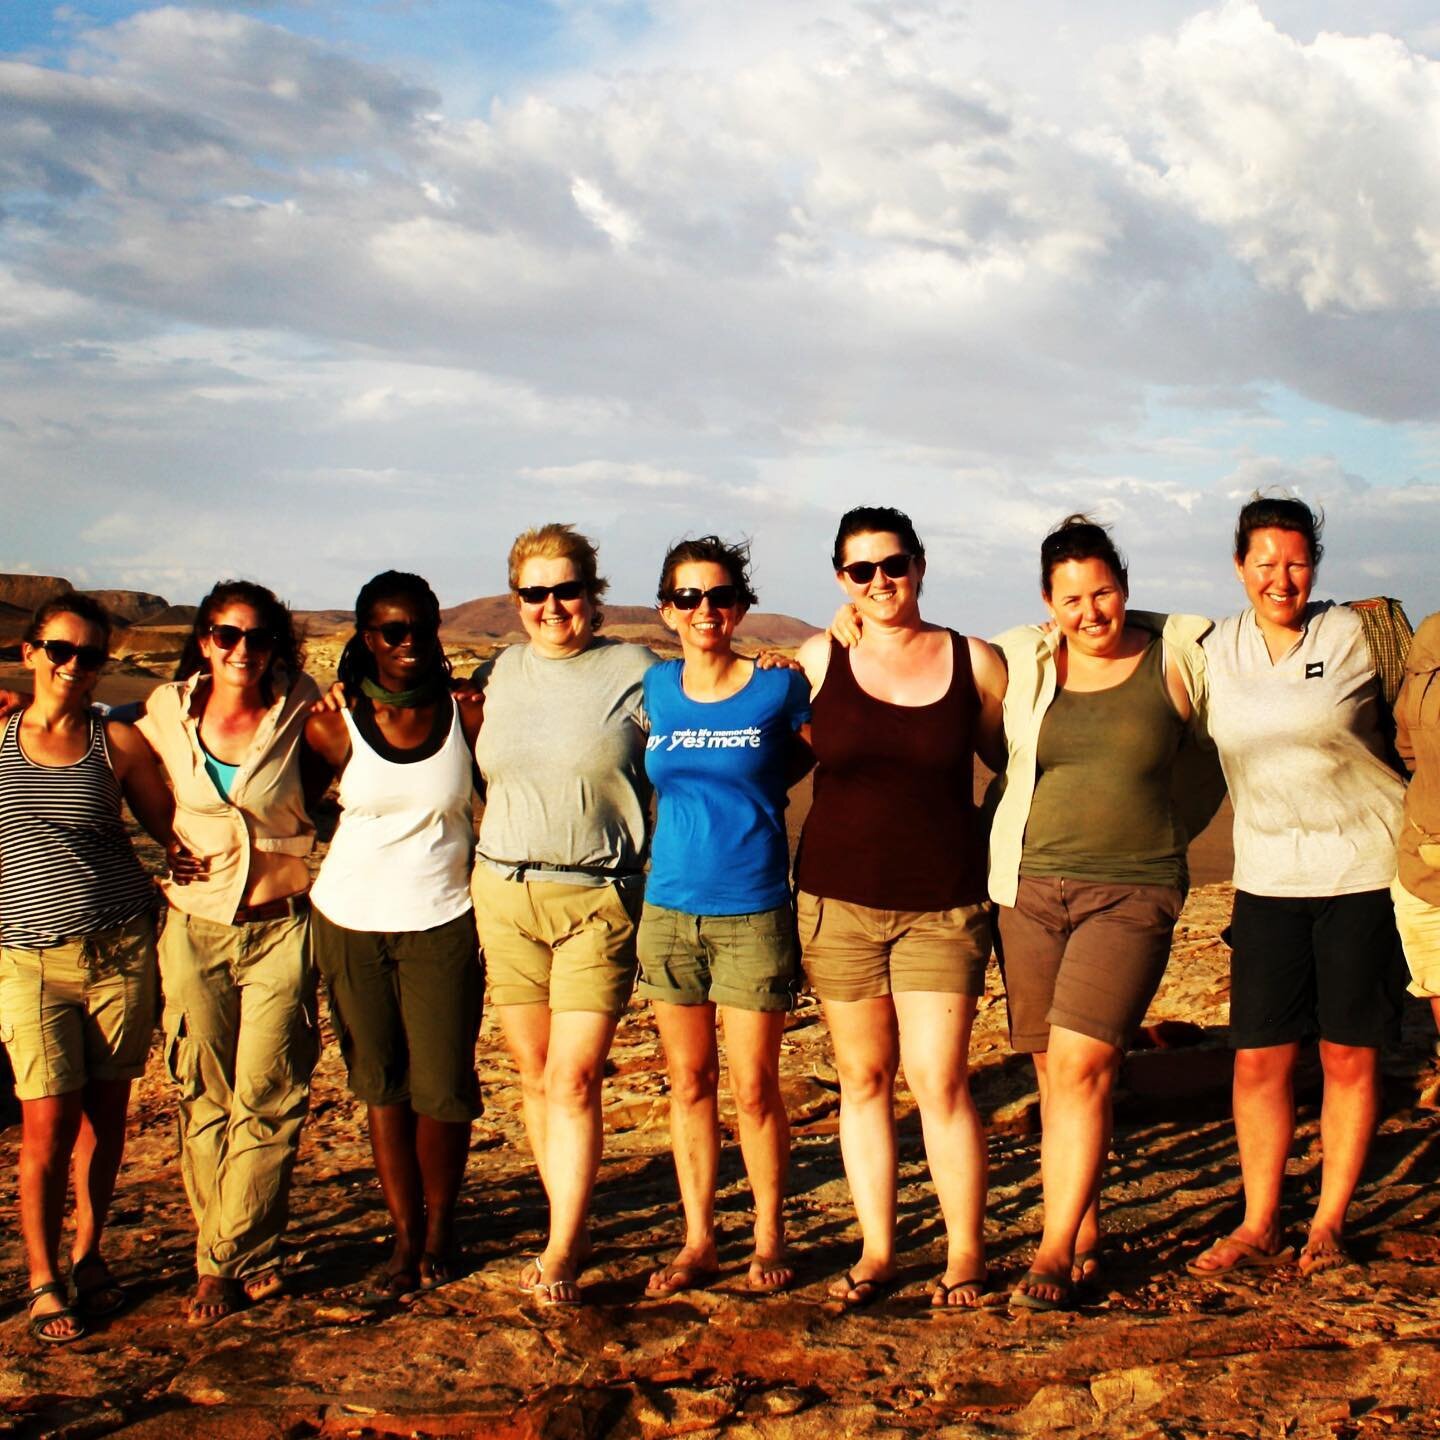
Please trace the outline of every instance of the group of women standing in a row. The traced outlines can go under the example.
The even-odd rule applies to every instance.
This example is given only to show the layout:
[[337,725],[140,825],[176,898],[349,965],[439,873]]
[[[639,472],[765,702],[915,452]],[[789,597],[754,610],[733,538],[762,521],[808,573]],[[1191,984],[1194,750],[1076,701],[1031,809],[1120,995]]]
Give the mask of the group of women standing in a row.
[[[1042,1096],[1045,1233],[1011,1304],[1063,1307],[1102,1261],[1098,1198],[1119,1058],[1159,983],[1186,886],[1185,847],[1219,802],[1212,734],[1236,807],[1237,889],[1232,1023],[1245,1219],[1190,1266],[1201,1275],[1288,1258],[1278,1226],[1280,1180],[1294,1125],[1290,1082],[1300,1041],[1318,1029],[1325,1072],[1324,1180],[1302,1267],[1342,1261],[1343,1223],[1377,1113],[1377,1049],[1395,1027],[1403,978],[1389,908],[1403,784],[1384,762],[1373,670],[1352,612],[1309,601],[1320,538],[1313,514],[1296,500],[1255,500],[1241,513],[1235,559],[1251,608],[1224,624],[1126,611],[1126,568],[1104,529],[1072,516],[1042,546],[1042,591],[1055,625],[1011,630],[991,647],[920,619],[925,550],[906,516],[881,506],[845,515],[832,561],[851,610],[799,651],[801,670],[759,667],[731,646],[753,594],[745,549],[709,536],[671,548],[656,596],[681,660],[598,637],[603,581],[592,544],[566,525],[522,534],[510,553],[509,584],[527,636],[456,688],[439,644],[439,604],[419,577],[386,571],[362,589],[334,700],[317,704],[287,611],[263,586],[226,581],[202,601],[176,680],[153,693],[137,733],[89,714],[110,623],[92,601],[63,595],[38,611],[24,647],[36,701],[8,722],[0,755],[0,1021],[22,1100],[21,1198],[37,1339],[64,1343],[127,1300],[100,1254],[100,1233],[123,1142],[125,1103],[154,1019],[152,899],[120,824],[120,792],[171,859],[159,952],[167,1067],[179,1091],[183,1175],[200,1232],[190,1322],[201,1326],[283,1290],[277,1250],[316,1048],[315,972],[325,979],[352,1090],[366,1104],[371,1144],[396,1243],[365,1294],[385,1304],[451,1278],[453,1216],[479,1100],[472,1057],[485,984],[519,1072],[526,1130],[549,1204],[548,1239],[519,1277],[541,1303],[575,1303],[590,1247],[587,1216],[601,1148],[603,1063],[638,970],[665,1048],[685,1242],[648,1282],[652,1294],[704,1283],[717,1270],[718,1012],[756,1215],[749,1284],[779,1290],[794,1279],[782,1225],[790,1140],[779,1084],[780,1039],[802,964],[832,1032],[841,1086],[841,1145],[864,1245],[831,1294],[853,1306],[882,1294],[896,1276],[894,1081],[904,1063],[949,1239],[933,1303],[974,1305],[984,1292],[985,1137],[967,1087],[968,1037],[990,950],[993,899],[1014,1045],[1035,1055]],[[1436,993],[1435,875],[1440,872],[1433,777],[1400,873],[1420,993]],[[1400,706],[1402,746],[1421,760],[1438,726],[1432,669],[1410,675]],[[790,901],[785,791],[814,764],[816,786]],[[311,892],[312,804],[338,772],[343,816]],[[78,1205],[70,1288],[58,1268],[66,1163],[74,1151]],[[976,753],[998,772],[989,846],[973,783]],[[472,875],[472,790],[486,797]]]

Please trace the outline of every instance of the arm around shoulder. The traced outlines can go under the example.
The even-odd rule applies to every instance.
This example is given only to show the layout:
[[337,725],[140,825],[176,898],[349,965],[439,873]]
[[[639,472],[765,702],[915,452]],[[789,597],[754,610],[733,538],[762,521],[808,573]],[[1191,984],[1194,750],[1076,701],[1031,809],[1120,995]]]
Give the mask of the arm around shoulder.
[[145,830],[160,844],[168,847],[173,839],[174,799],[166,783],[158,757],[145,736],[133,726],[118,723],[106,725],[106,738],[115,772],[123,793],[135,817]]
[[831,638],[828,632],[821,632],[804,640],[795,655],[809,682],[811,697],[817,694],[823,683],[828,666],[831,650]]
[[994,646],[976,637],[967,637],[972,673],[980,703],[980,710],[976,736],[976,749],[982,759],[992,770],[999,771],[1005,767],[1006,749],[1003,733],[1003,708],[1008,678],[1008,674],[1003,656]]

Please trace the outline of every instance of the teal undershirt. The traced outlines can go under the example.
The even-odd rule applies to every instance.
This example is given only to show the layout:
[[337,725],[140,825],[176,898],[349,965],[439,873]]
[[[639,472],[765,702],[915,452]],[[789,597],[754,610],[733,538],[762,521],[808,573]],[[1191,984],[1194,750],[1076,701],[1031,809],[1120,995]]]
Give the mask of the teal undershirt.
[[206,772],[211,778],[222,798],[228,800],[240,766],[226,763],[215,757],[201,744]]

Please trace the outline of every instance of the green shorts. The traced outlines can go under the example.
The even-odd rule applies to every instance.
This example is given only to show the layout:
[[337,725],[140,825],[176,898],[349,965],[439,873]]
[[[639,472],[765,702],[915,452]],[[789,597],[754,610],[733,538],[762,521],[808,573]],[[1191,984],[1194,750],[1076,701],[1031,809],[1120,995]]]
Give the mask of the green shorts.
[[425,931],[382,933],[349,930],[330,921],[317,909],[312,914],[312,942],[316,965],[327,987],[335,1027],[353,1095],[371,1106],[407,1104],[417,1113],[442,1122],[469,1122],[482,1111],[475,1067],[475,1048],[480,1022],[484,980],[472,911]]
[[142,1073],[159,1014],[154,911],[148,911],[121,926],[76,937],[46,948],[6,947],[0,950],[0,1036],[10,1056],[15,1076],[15,1094],[22,1102],[77,1092],[90,1080],[113,1081],[135,1079]]
[[793,1008],[799,977],[794,915],[789,904],[767,911],[739,915],[699,916],[646,903],[643,908],[637,939],[641,977],[637,992],[650,999],[677,1005],[713,1004],[751,1011],[787,1011]]

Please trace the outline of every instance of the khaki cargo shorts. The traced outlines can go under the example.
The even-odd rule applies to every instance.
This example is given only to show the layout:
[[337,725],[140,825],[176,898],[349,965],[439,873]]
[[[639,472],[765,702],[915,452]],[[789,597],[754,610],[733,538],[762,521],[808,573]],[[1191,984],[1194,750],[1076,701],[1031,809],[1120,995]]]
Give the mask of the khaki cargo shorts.
[[159,1014],[154,911],[148,911],[121,926],[67,939],[58,945],[44,948],[6,947],[0,950],[0,1038],[10,1055],[18,1100],[36,1100],[81,1090],[89,1080],[114,1081],[135,1079],[142,1073]]
[[495,1006],[547,1003],[552,1011],[588,1011],[620,1016],[630,999],[636,973],[636,931],[643,899],[643,878],[593,886],[535,880],[512,880],[479,864],[472,881],[477,926],[485,960],[490,1002]]

